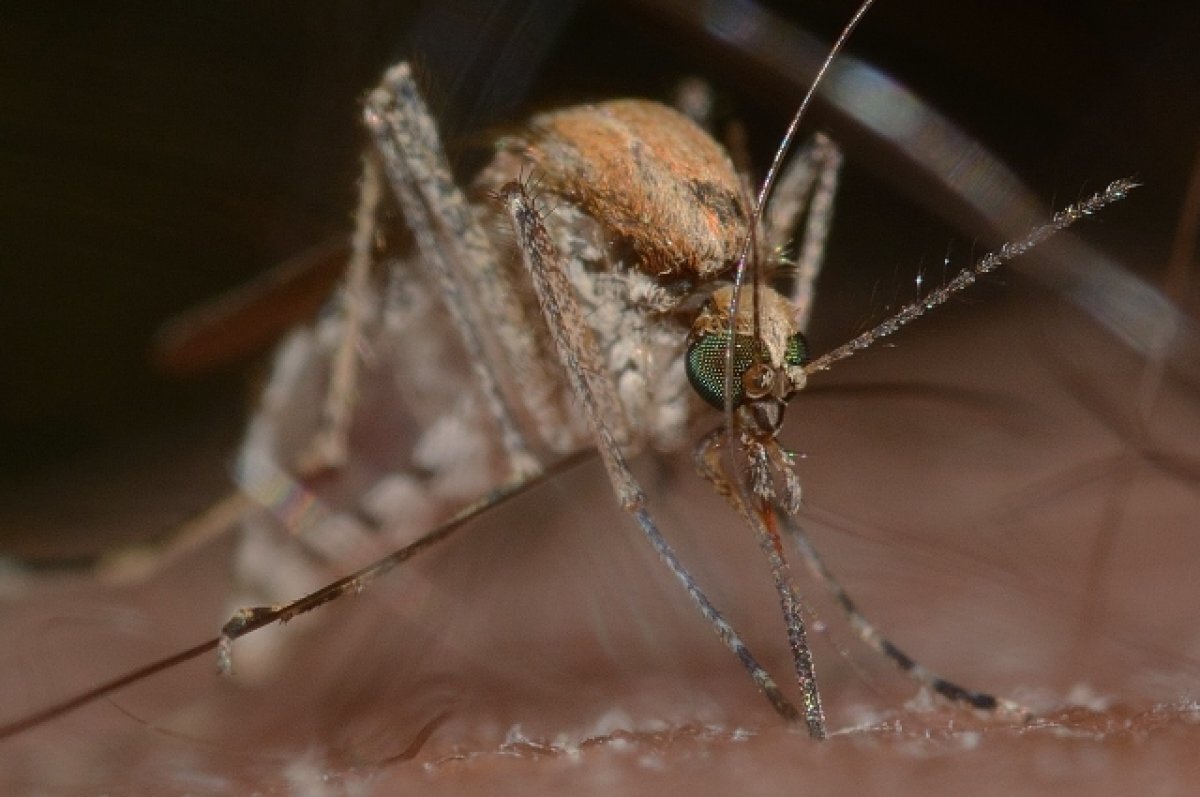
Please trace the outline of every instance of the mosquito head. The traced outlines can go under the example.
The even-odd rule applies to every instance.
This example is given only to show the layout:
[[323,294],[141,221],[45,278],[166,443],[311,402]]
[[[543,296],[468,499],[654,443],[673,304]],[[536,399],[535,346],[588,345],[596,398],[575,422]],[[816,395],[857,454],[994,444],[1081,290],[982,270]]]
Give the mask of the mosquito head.
[[[763,285],[758,268],[757,235],[767,202],[784,161],[796,137],[800,124],[826,72],[874,1],[863,1],[830,50],[790,122],[759,191],[733,274],[733,285],[723,294],[727,309],[722,313],[719,308],[718,291],[710,304],[714,315],[723,317],[724,332],[714,348],[724,347],[724,363],[717,368],[707,353],[714,344],[704,343],[704,322],[698,320],[689,339],[687,370],[689,379],[705,399],[725,411],[728,434],[733,435],[735,413],[748,409],[757,430],[773,435],[780,429],[785,401],[804,386],[803,360],[807,351],[796,324],[792,306],[779,293]],[[789,362],[788,349],[795,350],[796,363]],[[714,391],[712,379],[719,380],[724,387]],[[786,311],[773,309],[777,303],[786,307]],[[747,272],[754,274],[748,282]]]
[[[732,317],[734,288],[728,285],[717,290],[701,309],[689,334],[685,364],[686,373],[693,387],[706,402],[719,410],[729,406],[747,410],[759,431],[774,435],[781,424],[785,404],[805,383],[804,363],[808,360],[808,345],[796,326],[794,309],[787,299],[771,288],[760,285],[757,305],[750,298],[751,286],[741,288],[736,320]],[[733,369],[731,379],[727,378],[731,346]],[[758,310],[756,323],[754,309]]]

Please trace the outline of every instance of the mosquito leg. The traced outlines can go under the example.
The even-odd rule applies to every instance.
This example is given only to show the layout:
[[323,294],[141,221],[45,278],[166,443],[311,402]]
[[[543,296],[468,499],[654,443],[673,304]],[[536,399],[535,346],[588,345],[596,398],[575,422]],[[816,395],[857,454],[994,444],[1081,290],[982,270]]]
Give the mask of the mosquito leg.
[[785,512],[775,511],[775,515],[789,534],[809,571],[831,594],[848,619],[857,636],[871,648],[892,661],[909,677],[921,685],[953,702],[978,710],[997,712],[1006,716],[1027,719],[1033,715],[1031,711],[1013,701],[963,687],[943,677],[917,662],[894,644],[861,612],[845,590],[824,564],[808,536],[794,519]]
[[834,198],[836,194],[842,158],[841,152],[833,142],[819,133],[814,140],[814,157],[820,168],[809,206],[802,246],[797,261],[799,276],[796,292],[791,297],[797,309],[797,322],[799,330],[806,331],[810,320],[816,283],[825,255],[828,234],[832,224]]
[[[380,444],[394,447],[398,457],[385,473],[375,474],[353,470],[309,482],[286,464],[297,459],[292,440],[305,443],[337,357],[345,340],[344,317],[323,319],[317,329],[298,329],[281,349],[259,409],[249,427],[237,469],[238,484],[268,512],[254,512],[246,526],[235,560],[240,606],[271,604],[307,593],[347,569],[346,562],[362,563],[410,542],[458,508],[513,476],[482,392],[471,384],[470,359],[465,356],[433,281],[423,272],[418,252],[379,263],[388,281],[378,292],[372,277],[369,310],[360,345],[370,348],[377,372],[369,389],[377,405],[381,395],[403,404],[405,423],[421,433]],[[272,664],[271,652],[260,643],[241,655],[243,671],[265,676]],[[406,374],[405,381],[380,385],[380,374]],[[345,500],[347,484],[354,485],[354,501]],[[383,177],[374,160],[375,179]],[[355,424],[365,419],[356,411]]]
[[[760,511],[752,514],[742,498],[741,492],[726,476],[722,461],[724,452],[722,447],[727,437],[724,429],[717,429],[705,437],[698,446],[695,458],[697,469],[748,523],[755,531],[762,551],[767,559],[784,618],[796,676],[802,691],[805,710],[805,718],[811,735],[819,739],[826,736],[825,719],[816,678],[813,657],[807,641],[807,633],[803,613],[804,607],[794,586],[773,516],[765,500]],[[757,465],[764,467],[768,464],[763,460]]]
[[[455,183],[442,148],[436,125],[420,94],[408,63],[389,69],[381,86],[368,97],[365,119],[378,148],[409,225],[413,228],[423,257],[432,268],[471,357],[478,361],[477,370],[490,406],[502,428],[508,448],[519,462],[530,457],[501,392],[506,383],[495,363],[506,362],[507,384],[519,386],[521,406],[528,408],[540,434],[554,450],[566,450],[572,443],[564,409],[559,403],[559,384],[539,347],[518,296],[504,272],[499,257],[465,197]],[[492,357],[487,342],[499,343],[504,358]]]
[[805,227],[795,264],[789,267],[791,283],[780,290],[792,300],[796,310],[799,331],[806,332],[812,309],[816,282],[824,259],[843,156],[836,144],[824,134],[817,133],[805,147],[793,157],[780,177],[775,194],[766,210],[767,251],[778,251],[794,235],[801,216],[805,215]]
[[[462,282],[454,272],[443,237],[438,234],[434,218],[420,191],[419,183],[429,175],[415,168],[411,158],[417,156],[420,145],[392,123],[394,115],[369,103],[366,115],[367,126],[374,135],[394,192],[402,208],[406,222],[412,231],[423,263],[431,270],[461,338],[487,404],[497,425],[514,473],[532,474],[538,470],[537,461],[518,425],[508,400],[504,396],[494,363],[481,336],[484,326],[479,313],[462,290]],[[383,92],[379,89],[371,99],[381,104]]]
[[351,254],[339,301],[342,318],[340,340],[332,361],[329,382],[317,429],[307,449],[301,453],[297,463],[298,472],[304,474],[339,468],[345,464],[348,453],[348,437],[354,404],[363,324],[370,286],[369,281],[379,205],[382,197],[382,177],[379,164],[370,154],[363,156],[363,172],[360,184],[359,204],[355,214],[355,227],[351,242]]
[[568,456],[548,466],[543,473],[530,478],[515,480],[492,491],[483,498],[460,510],[455,516],[407,546],[340,580],[295,601],[271,607],[256,607],[241,610],[224,626],[220,635],[121,675],[24,716],[0,725],[0,740],[11,737],[62,716],[161,672],[217,649],[220,668],[227,672],[232,668],[232,641],[271,624],[280,623],[345,595],[359,592],[378,577],[451,537],[470,520],[500,503],[561,475],[593,455],[593,451],[582,451]]
[[580,309],[557,252],[541,217],[520,183],[511,181],[499,190],[498,197],[512,220],[520,251],[538,297],[548,328],[552,334],[568,379],[588,418],[598,449],[622,508],[634,515],[640,529],[667,568],[673,573],[728,649],[735,655],[778,713],[789,721],[798,720],[799,712],[781,692],[771,676],[759,663],[732,627],[712,604],[680,561],[646,509],[643,492],[631,472],[606,420],[617,401],[613,387],[602,374],[595,340]]
[[222,628],[217,645],[219,670],[225,675],[233,671],[232,641],[268,625],[285,622],[348,594],[357,594],[386,573],[448,539],[470,520],[499,504],[536,486],[570,469],[590,456],[592,452],[584,451],[566,457],[534,475],[516,477],[462,508],[447,520],[411,543],[372,563],[299,599],[276,605],[241,608]]
[[96,562],[95,571],[98,578],[108,584],[121,584],[140,583],[185,555],[199,549],[225,534],[256,506],[252,500],[240,492],[233,492],[217,501],[197,516],[186,521],[171,531],[169,536],[161,540],[122,547],[105,553]]

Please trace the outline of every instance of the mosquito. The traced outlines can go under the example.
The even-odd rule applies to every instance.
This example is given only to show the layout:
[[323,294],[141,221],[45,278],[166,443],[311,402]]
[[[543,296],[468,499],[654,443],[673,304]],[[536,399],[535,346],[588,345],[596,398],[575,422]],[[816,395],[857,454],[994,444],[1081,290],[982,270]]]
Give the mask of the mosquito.
[[[792,456],[778,441],[787,405],[813,377],[905,326],[1062,229],[1124,197],[1136,184],[1124,179],[1060,212],[1020,240],[1006,244],[873,328],[822,356],[810,358],[804,334],[830,225],[841,155],[831,140],[819,135],[786,160],[817,86],[873,0],[866,0],[843,30],[793,118],[756,196],[723,148],[686,116],[657,102],[617,100],[544,113],[531,119],[526,134],[503,139],[468,193],[455,185],[434,121],[408,63],[392,67],[365,102],[364,119],[373,147],[365,156],[349,264],[336,309],[313,328],[299,330],[284,344],[240,456],[238,481],[244,495],[219,510],[241,514],[247,497],[268,511],[251,517],[237,567],[252,580],[276,580],[275,589],[311,578],[301,565],[280,564],[276,529],[281,523],[307,552],[333,562],[372,542],[374,532],[412,541],[383,559],[292,602],[240,609],[214,639],[0,729],[1,736],[29,727],[190,657],[216,648],[220,670],[233,670],[235,639],[362,589],[384,573],[450,537],[466,520],[539,482],[591,449],[599,453],[620,506],[778,715],[819,739],[828,735],[805,619],[786,555],[794,551],[844,610],[856,634],[923,687],[971,709],[1027,716],[1019,704],[949,682],[904,653],[858,610],[795,521],[802,495]],[[723,418],[695,449],[696,468],[757,538],[776,589],[801,699],[797,706],[705,593],[659,529],[627,460],[639,451],[678,451],[686,445],[688,426],[705,405]],[[383,432],[355,432],[356,407],[399,396],[406,417],[423,429],[401,464],[389,448],[371,450]],[[795,264],[780,264],[776,255],[801,223],[805,228]],[[412,244],[405,254],[377,258],[380,242],[401,238]],[[372,374],[405,373],[403,385],[371,383]],[[394,229],[386,213],[394,204],[405,229]],[[443,505],[466,506],[437,524]]]

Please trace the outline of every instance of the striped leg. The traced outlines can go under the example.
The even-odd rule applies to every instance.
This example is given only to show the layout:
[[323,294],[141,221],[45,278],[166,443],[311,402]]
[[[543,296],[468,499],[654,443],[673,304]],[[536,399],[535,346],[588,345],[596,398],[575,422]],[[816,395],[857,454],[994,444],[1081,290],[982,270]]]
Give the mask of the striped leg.
[[1015,702],[986,693],[967,689],[943,677],[919,663],[896,646],[861,612],[845,590],[825,565],[807,535],[793,518],[784,512],[776,510],[775,514],[795,545],[811,575],[827,589],[845,614],[857,636],[871,648],[892,661],[907,675],[919,684],[954,702],[979,710],[998,712],[1007,716],[1027,719],[1032,712]]

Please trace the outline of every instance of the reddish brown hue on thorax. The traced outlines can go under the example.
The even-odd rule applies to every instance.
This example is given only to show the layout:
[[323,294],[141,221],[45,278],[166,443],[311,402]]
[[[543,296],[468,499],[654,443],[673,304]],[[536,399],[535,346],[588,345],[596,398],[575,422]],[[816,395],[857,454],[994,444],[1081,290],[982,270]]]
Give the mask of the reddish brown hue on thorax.
[[638,267],[650,275],[713,277],[736,259],[747,229],[747,207],[738,177],[728,156],[711,137],[680,113],[657,103],[639,100],[618,100],[538,115],[532,120],[533,136],[527,152],[543,173],[546,186],[572,200],[628,242],[636,254]]

